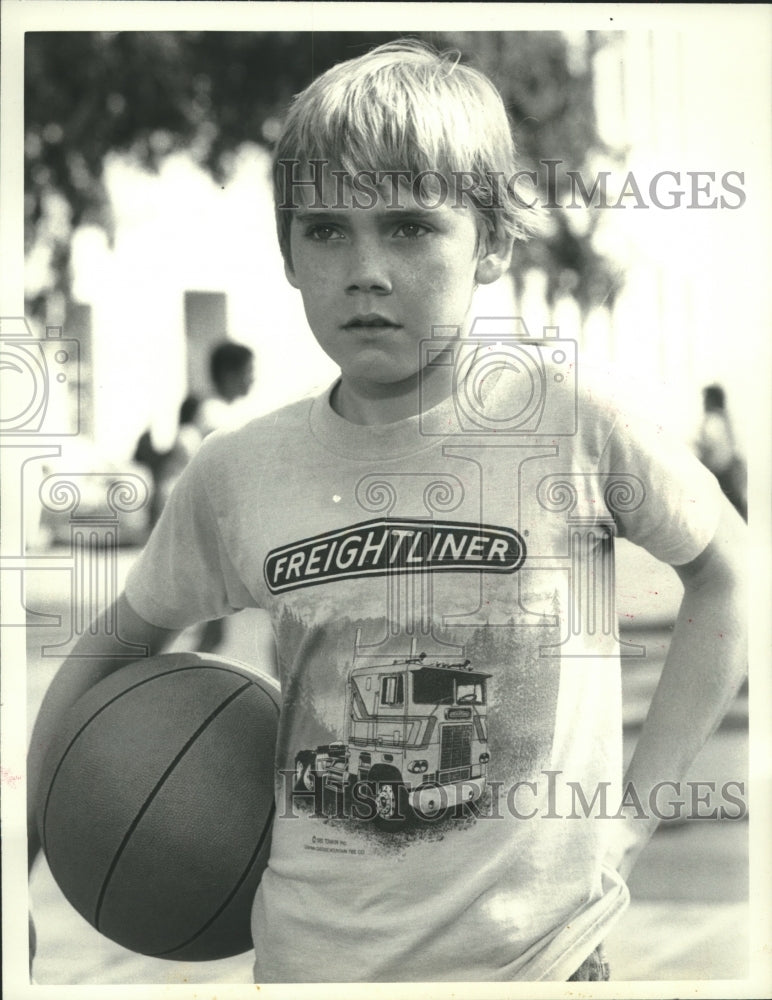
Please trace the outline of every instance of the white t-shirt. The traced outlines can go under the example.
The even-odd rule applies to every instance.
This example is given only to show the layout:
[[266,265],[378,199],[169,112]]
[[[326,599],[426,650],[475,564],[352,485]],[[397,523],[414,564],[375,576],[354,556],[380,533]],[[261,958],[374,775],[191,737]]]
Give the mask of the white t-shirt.
[[242,425],[255,415],[255,406],[254,399],[250,396],[242,396],[230,401],[217,397],[211,397],[206,399],[201,403],[196,422],[201,434],[206,436],[215,431],[234,428]]
[[[671,564],[688,563],[706,547],[717,525],[719,495],[715,480],[688,451],[665,443],[662,433],[621,418],[606,398],[571,384],[572,374],[546,366],[539,391],[495,372],[480,386],[460,384],[454,396],[426,414],[384,426],[357,426],[335,415],[326,392],[205,442],[186,471],[126,586],[133,609],[156,625],[175,629],[251,606],[269,610],[277,639],[283,706],[276,756],[276,813],[271,859],[252,908],[256,982],[566,980],[603,937],[628,900],[626,886],[601,864],[615,829],[622,768],[620,679],[613,594],[613,537],[620,533]],[[395,829],[372,815],[396,802],[409,818]]]

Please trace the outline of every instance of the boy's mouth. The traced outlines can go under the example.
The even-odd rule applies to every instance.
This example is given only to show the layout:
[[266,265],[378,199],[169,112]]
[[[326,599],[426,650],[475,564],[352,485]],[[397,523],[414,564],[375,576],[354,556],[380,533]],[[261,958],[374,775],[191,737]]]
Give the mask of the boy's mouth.
[[343,329],[362,329],[360,328],[372,329],[391,328],[395,329],[400,328],[401,325],[380,314],[374,313],[354,316],[343,324]]

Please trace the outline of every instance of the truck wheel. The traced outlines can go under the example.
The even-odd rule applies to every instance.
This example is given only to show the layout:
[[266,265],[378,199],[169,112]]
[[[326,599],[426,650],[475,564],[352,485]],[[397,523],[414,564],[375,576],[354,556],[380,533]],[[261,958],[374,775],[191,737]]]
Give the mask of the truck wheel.
[[313,792],[315,788],[315,775],[309,764],[299,760],[295,766],[295,781],[296,791],[305,792]]
[[401,828],[407,820],[409,811],[407,791],[402,783],[398,781],[376,781],[371,783],[373,800],[375,808],[375,816],[374,821],[380,828],[392,830]]

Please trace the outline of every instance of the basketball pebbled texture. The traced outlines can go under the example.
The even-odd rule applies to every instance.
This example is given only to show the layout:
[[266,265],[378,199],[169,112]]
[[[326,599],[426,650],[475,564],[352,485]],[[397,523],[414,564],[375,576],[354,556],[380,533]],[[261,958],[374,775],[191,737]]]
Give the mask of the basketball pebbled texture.
[[251,949],[250,916],[252,901],[268,858],[274,810],[274,762],[280,698],[278,681],[245,665],[209,654],[164,654],[125,666],[92,688],[74,705],[46,754],[37,803],[39,833],[51,871],[66,898],[97,930],[128,949],[154,957],[192,961],[222,959]]

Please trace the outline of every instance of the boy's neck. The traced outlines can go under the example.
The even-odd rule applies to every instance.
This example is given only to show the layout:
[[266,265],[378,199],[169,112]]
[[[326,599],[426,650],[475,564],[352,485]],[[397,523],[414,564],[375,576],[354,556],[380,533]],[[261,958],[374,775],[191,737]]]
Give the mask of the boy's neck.
[[395,383],[377,383],[342,375],[332,394],[331,406],[338,415],[353,423],[363,425],[374,425],[394,423],[427,411],[445,400],[452,392],[453,366],[444,364],[430,366],[408,379]]

